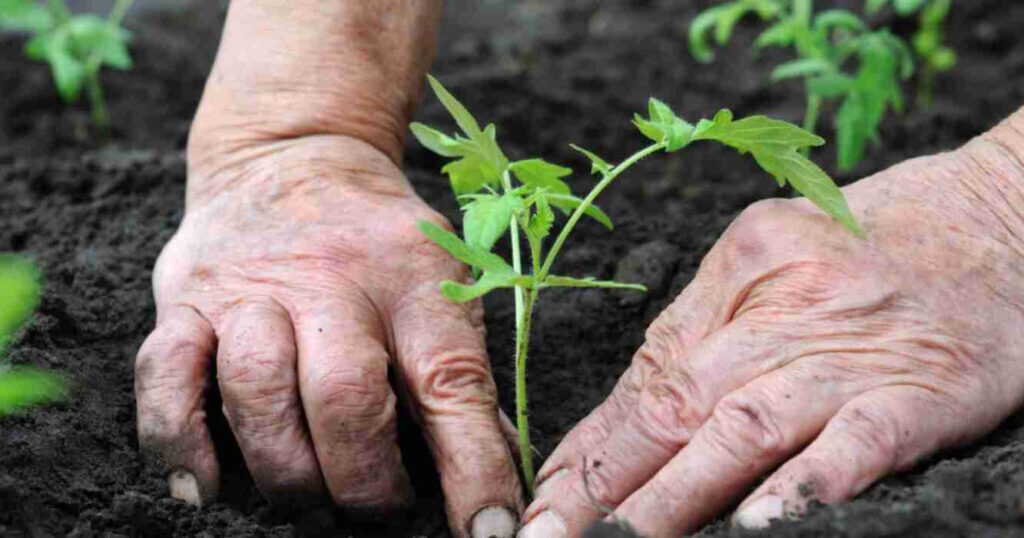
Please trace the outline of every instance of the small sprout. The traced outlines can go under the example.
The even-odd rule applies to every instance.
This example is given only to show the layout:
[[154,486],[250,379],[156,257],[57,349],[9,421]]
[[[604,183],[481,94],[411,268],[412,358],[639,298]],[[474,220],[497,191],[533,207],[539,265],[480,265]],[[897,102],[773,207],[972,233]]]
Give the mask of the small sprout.
[[[591,172],[600,178],[587,195],[581,198],[573,195],[565,179],[573,170],[538,158],[510,161],[498,147],[493,124],[481,130],[477,121],[436,79],[428,76],[431,88],[459,126],[461,133],[453,136],[414,122],[410,129],[422,145],[451,161],[442,168],[464,210],[462,238],[430,222],[420,222],[420,229],[430,239],[473,270],[474,283],[444,281],[439,289],[446,298],[458,302],[470,301],[500,288],[513,288],[516,308],[516,345],[515,368],[516,413],[522,469],[527,490],[532,493],[534,475],[527,408],[526,369],[533,312],[540,290],[551,288],[604,288],[646,291],[642,285],[551,274],[552,267],[573,229],[585,215],[611,229],[611,219],[594,205],[595,199],[620,175],[642,159],[658,152],[677,152],[698,141],[715,141],[749,155],[781,185],[788,183],[811,200],[853,234],[863,235],[841,192],[825,172],[799,152],[804,148],[823,145],[824,140],[791,124],[758,115],[735,120],[731,111],[721,110],[712,118],[690,123],[677,116],[664,102],[651,98],[646,115],[634,115],[633,124],[651,143],[616,165],[581,147],[572,146],[591,162]],[[491,251],[495,243],[506,234],[511,242],[510,262]],[[568,215],[568,219],[556,233],[554,206]],[[525,239],[527,255],[520,244]]]
[[[0,254],[0,359],[4,357],[4,351],[11,338],[33,312],[38,302],[39,292],[39,275],[34,265],[22,258],[10,255]],[[14,367],[0,361],[0,417],[33,405],[59,399],[64,395],[64,383],[60,376],[30,368]]]
[[25,46],[25,53],[29,58],[49,64],[58,94],[68,104],[76,102],[84,88],[90,101],[93,121],[98,128],[105,131],[109,128],[109,118],[99,74],[103,66],[126,71],[133,66],[127,45],[130,35],[120,24],[133,0],[116,0],[110,14],[105,19],[92,14],[72,15],[64,0],[49,0],[45,5],[35,0],[0,0],[0,30],[28,31],[31,35]]
[[870,0],[867,7],[868,13],[876,13],[882,9],[891,1],[897,14],[903,17],[918,15],[918,28],[911,39],[914,51],[922,66],[918,89],[918,106],[930,106],[933,99],[934,83],[937,74],[951,70],[955,66],[957,59],[956,51],[944,44],[948,14],[952,5],[952,0]]

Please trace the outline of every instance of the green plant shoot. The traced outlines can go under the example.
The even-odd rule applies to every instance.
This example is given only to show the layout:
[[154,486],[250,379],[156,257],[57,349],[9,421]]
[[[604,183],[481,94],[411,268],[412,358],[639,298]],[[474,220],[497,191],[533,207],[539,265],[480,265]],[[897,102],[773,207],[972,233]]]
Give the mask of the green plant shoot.
[[[29,317],[37,305],[39,293],[39,276],[35,266],[22,258],[10,255],[0,255],[0,358],[3,358],[4,351],[12,336]],[[64,392],[62,379],[58,376],[31,368],[14,368],[0,360],[0,417],[28,406],[60,398]]]
[[930,106],[933,100],[934,82],[938,73],[949,71],[955,66],[957,59],[956,52],[944,43],[948,16],[953,0],[868,0],[867,10],[870,14],[878,12],[891,2],[897,14],[904,17],[918,15],[918,28],[911,39],[914,51],[922,66],[918,82],[918,93],[917,97],[919,106]]
[[756,13],[768,26],[755,41],[756,48],[791,47],[797,58],[777,66],[770,75],[773,81],[799,79],[803,81],[806,102],[803,129],[815,134],[823,106],[827,100],[838,100],[840,104],[834,120],[837,142],[836,148],[839,170],[848,172],[862,160],[868,141],[878,141],[880,125],[889,108],[901,113],[904,107],[901,82],[914,74],[913,56],[904,42],[886,30],[872,31],[860,17],[849,11],[835,9],[814,13],[812,0],[735,0],[700,13],[691,24],[689,41],[692,54],[702,62],[713,59],[709,43],[709,34],[713,31],[716,43],[723,45],[728,41],[738,20],[749,13]]
[[[728,109],[719,111],[714,117],[692,124],[678,117],[665,103],[651,98],[646,117],[636,114],[632,122],[650,143],[616,165],[583,148],[572,146],[589,160],[598,181],[585,197],[575,197],[565,179],[573,170],[538,158],[511,161],[499,147],[493,123],[482,128],[468,110],[433,77],[428,77],[432,90],[457,123],[461,133],[452,136],[417,122],[409,126],[420,144],[451,161],[442,168],[464,210],[462,238],[430,222],[422,222],[419,227],[430,239],[473,270],[474,283],[442,282],[440,290],[445,297],[456,302],[467,302],[497,289],[512,288],[515,302],[515,388],[516,414],[522,470],[527,490],[532,493],[534,474],[527,408],[526,371],[532,315],[541,290],[560,287],[644,290],[641,285],[554,274],[553,266],[573,230],[582,218],[589,217],[611,229],[611,219],[594,204],[597,197],[615,180],[638,161],[658,152],[677,152],[699,141],[718,142],[749,155],[782,186],[788,182],[855,235],[862,234],[841,192],[826,173],[800,153],[801,148],[824,145],[824,139],[788,123],[757,115],[736,120]],[[508,235],[512,258],[508,260],[491,251],[498,240]],[[560,230],[555,225],[555,209],[569,215]]]
[[90,102],[92,119],[95,125],[103,131],[108,130],[110,122],[103,90],[99,77],[102,66],[126,71],[133,66],[127,45],[131,34],[120,25],[133,0],[116,0],[108,16],[104,18],[91,14],[72,15],[64,0],[49,0],[44,4],[35,0],[0,0],[0,29],[30,32],[31,36],[25,46],[25,53],[31,59],[47,63],[50,67],[56,88],[63,101],[70,104],[76,102],[84,89]]

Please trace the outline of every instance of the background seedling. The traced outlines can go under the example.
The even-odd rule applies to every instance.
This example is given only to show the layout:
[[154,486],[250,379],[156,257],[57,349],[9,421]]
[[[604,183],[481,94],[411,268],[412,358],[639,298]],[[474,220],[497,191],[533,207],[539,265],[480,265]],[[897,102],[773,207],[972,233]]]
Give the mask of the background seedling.
[[[586,215],[611,229],[611,219],[593,203],[611,183],[637,162],[657,152],[676,152],[697,141],[714,141],[752,155],[756,162],[782,186],[788,182],[854,234],[861,234],[842,194],[827,174],[798,151],[803,148],[822,145],[825,140],[796,126],[759,115],[735,120],[731,111],[721,110],[712,118],[692,124],[681,119],[665,104],[653,98],[649,101],[648,116],[634,115],[633,124],[651,143],[615,165],[586,149],[572,146],[590,161],[591,171],[599,180],[584,198],[573,195],[565,179],[573,170],[536,158],[510,161],[496,142],[496,128],[492,123],[483,128],[464,106],[433,77],[428,77],[432,89],[462,131],[453,137],[418,122],[409,126],[420,143],[439,155],[453,159],[441,169],[447,175],[464,211],[462,238],[430,222],[422,222],[419,227],[431,240],[473,269],[475,283],[442,282],[440,292],[451,301],[467,302],[499,288],[513,288],[515,304],[515,396],[519,446],[525,485],[532,492],[534,474],[527,407],[526,371],[532,315],[541,289],[567,287],[617,288],[644,291],[640,285],[552,274],[553,265],[575,226]],[[508,234],[512,250],[510,262],[491,251],[498,240]],[[555,233],[555,208],[569,215],[564,225]]]
[[105,66],[126,71],[133,66],[127,47],[130,34],[120,25],[133,0],[116,0],[107,18],[89,14],[72,15],[64,0],[48,0],[45,4],[32,0],[0,0],[0,29],[26,31],[32,35],[25,45],[25,53],[31,59],[48,63],[59,95],[68,104],[76,102],[84,87],[90,103],[93,122],[102,130],[109,129],[109,116],[99,75],[101,68]]
[[876,13],[890,3],[898,15],[907,17],[917,14],[919,25],[911,40],[914,51],[921,64],[921,70],[918,81],[918,106],[930,106],[933,100],[934,82],[938,73],[948,71],[955,66],[957,59],[955,51],[945,44],[946,23],[953,0],[869,0],[867,4],[867,12]]
[[904,109],[901,82],[914,74],[914,62],[909,49],[903,41],[886,30],[872,31],[860,17],[849,11],[835,9],[814,13],[812,0],[738,0],[708,9],[691,22],[689,38],[691,52],[699,61],[710,61],[713,57],[708,40],[712,31],[717,44],[727,43],[737,22],[745,15],[753,12],[770,25],[755,40],[756,48],[777,47],[792,48],[797,59],[779,65],[772,73],[772,81],[799,78],[804,82],[806,104],[803,126],[807,132],[816,132],[823,104],[830,99],[841,101],[835,116],[837,162],[840,170],[848,171],[861,161],[868,141],[878,141],[880,124],[889,108],[901,113]]
[[34,310],[38,301],[39,291],[39,276],[35,267],[25,259],[16,256],[0,254],[0,417],[31,405],[61,398],[64,391],[61,377],[32,368],[14,367],[3,361],[5,349],[11,338]]

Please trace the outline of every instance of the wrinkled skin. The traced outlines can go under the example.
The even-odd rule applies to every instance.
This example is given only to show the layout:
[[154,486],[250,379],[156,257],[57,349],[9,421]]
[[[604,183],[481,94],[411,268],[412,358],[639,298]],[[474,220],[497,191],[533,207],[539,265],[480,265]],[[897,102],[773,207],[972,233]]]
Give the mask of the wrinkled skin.
[[[732,522],[757,528],[776,518],[799,515],[812,499],[833,504],[850,498],[884,475],[909,468],[923,456],[979,438],[1020,406],[1024,391],[1024,179],[1020,162],[1008,148],[1022,148],[1020,132],[1006,125],[995,135],[978,139],[956,152],[909,161],[844,189],[866,231],[866,241],[846,233],[805,200],[769,200],[746,209],[705,258],[694,280],[648,329],[646,341],[608,399],[568,435],[539,471],[537,498],[525,512],[523,536],[576,536],[603,515],[592,501],[611,507],[645,537],[670,537],[691,531],[737,501],[742,501]],[[581,473],[588,473],[590,498]]]
[[[209,149],[198,135],[190,149],[189,194],[185,218],[158,260],[153,277],[158,323],[137,355],[138,430],[142,447],[172,471],[171,494],[198,504],[213,499],[219,486],[218,464],[204,417],[207,377],[214,366],[226,416],[257,485],[270,500],[300,504],[328,498],[341,507],[394,506],[409,501],[410,487],[396,441],[396,401],[404,401],[422,426],[442,477],[452,524],[458,535],[469,535],[472,516],[483,507],[500,506],[519,512],[520,488],[497,403],[485,348],[481,305],[457,305],[444,300],[437,291],[441,279],[466,280],[467,270],[424,237],[415,226],[422,219],[450,226],[416,196],[392,160],[369,144],[342,136],[313,136],[242,145],[230,152]],[[388,366],[396,372],[398,395],[388,383]]]

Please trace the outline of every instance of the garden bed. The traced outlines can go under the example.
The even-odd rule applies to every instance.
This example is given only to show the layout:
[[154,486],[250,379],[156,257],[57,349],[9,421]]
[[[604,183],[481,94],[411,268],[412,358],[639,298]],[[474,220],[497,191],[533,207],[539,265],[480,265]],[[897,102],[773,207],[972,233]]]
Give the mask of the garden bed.
[[[0,38],[0,251],[25,250],[41,264],[47,281],[41,308],[10,352],[14,361],[67,371],[73,382],[72,397],[66,402],[0,421],[0,536],[290,536],[302,532],[335,536],[447,536],[439,485],[414,427],[404,423],[400,433],[419,501],[407,516],[387,523],[353,523],[338,514],[321,512],[281,513],[261,500],[222,421],[215,423],[224,472],[221,502],[200,510],[167,498],[165,476],[142,463],[134,433],[133,356],[155,320],[150,285],[152,263],[182,217],[185,173],[184,141],[217,41],[223,10],[200,1],[190,7],[128,20],[136,34],[134,72],[106,74],[114,131],[109,141],[90,135],[86,109],[61,107],[45,67],[22,59],[19,38]],[[672,0],[486,2],[450,1],[439,58],[432,71],[485,121],[498,123],[503,146],[511,156],[536,155],[583,170],[586,165],[566,144],[575,140],[612,159],[629,154],[644,143],[627,121],[654,94],[687,119],[709,115],[720,107],[799,121],[804,109],[796,87],[765,83],[775,57],[748,54],[754,28],[741,26],[732,46],[707,67],[693,62],[686,48],[685,28],[703,2]],[[619,225],[613,234],[587,222],[568,244],[557,271],[640,282],[651,288],[647,295],[555,290],[545,295],[535,321],[530,376],[534,440],[542,454],[548,454],[572,425],[605,397],[641,342],[646,324],[689,282],[700,260],[735,215],[753,200],[778,195],[774,181],[725,149],[695,146],[683,155],[647,161],[609,191],[600,204]],[[978,444],[921,464],[915,471],[884,480],[851,503],[836,508],[814,507],[803,521],[775,525],[765,536],[1018,536],[1024,534],[1024,414],[1019,414]],[[950,40],[961,56],[957,69],[939,80],[934,107],[888,119],[883,129],[885,152],[873,150],[848,181],[913,156],[954,148],[1024,104],[1024,2],[958,1],[950,22]],[[487,299],[488,343],[504,408],[512,410],[512,307],[510,293]],[[422,196],[457,223],[458,215],[436,157],[410,143],[404,168]],[[418,117],[434,125],[449,125],[439,104],[428,98]],[[700,532],[704,537],[734,533],[718,522]],[[817,152],[826,169],[835,170],[831,148]]]

